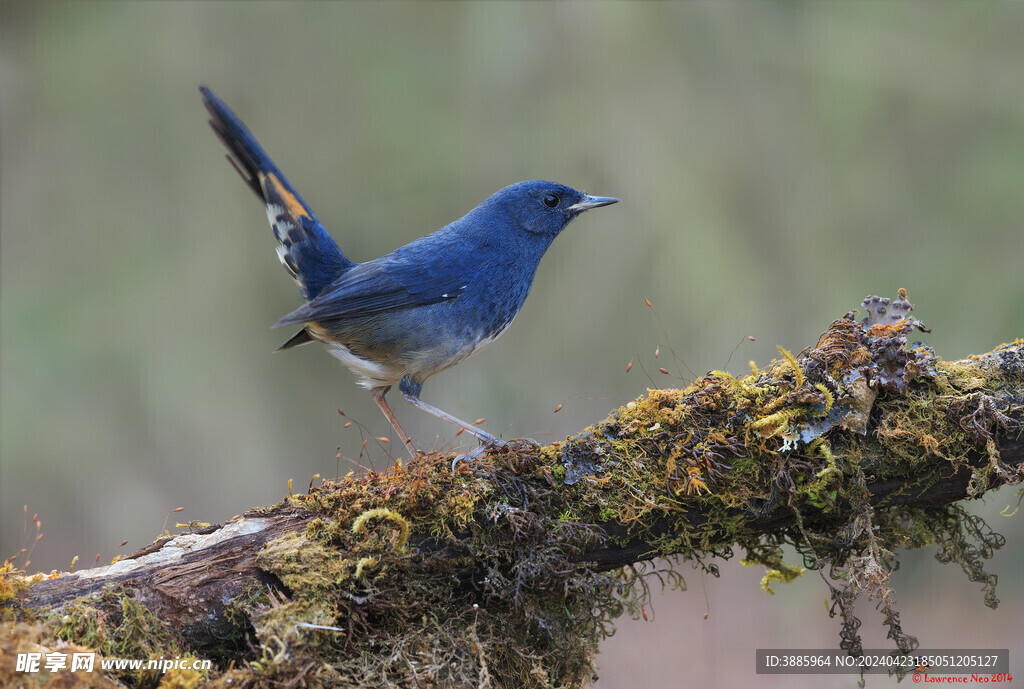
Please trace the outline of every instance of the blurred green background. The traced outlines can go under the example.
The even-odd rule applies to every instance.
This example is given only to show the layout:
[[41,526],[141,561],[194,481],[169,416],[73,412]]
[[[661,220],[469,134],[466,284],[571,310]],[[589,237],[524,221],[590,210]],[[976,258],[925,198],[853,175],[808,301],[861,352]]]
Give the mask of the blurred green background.
[[[267,326],[302,302],[278,260],[263,210],[224,159],[195,87],[208,84],[243,118],[353,260],[367,260],[452,221],[498,188],[522,179],[548,178],[624,201],[576,221],[549,251],[516,325],[482,354],[427,382],[424,399],[507,437],[562,438],[651,387],[678,385],[668,346],[695,372],[770,360],[779,344],[797,352],[868,294],[891,295],[906,286],[938,354],[952,360],[1024,335],[1024,44],[1022,3],[249,3],[1,3],[0,17],[0,559],[14,554],[36,531],[23,525],[23,504],[44,523],[30,569],[65,569],[76,554],[79,568],[143,546],[176,521],[218,521],[281,497],[290,477],[302,491],[314,473],[332,477],[363,466],[386,467],[402,449],[373,442],[391,428],[349,373],[318,346],[272,355],[288,333]],[[826,586],[812,575],[768,597],[757,587],[761,572],[740,567],[736,557],[717,580],[690,574],[690,591],[659,596],[653,622],[621,620],[620,633],[602,648],[598,686],[854,686],[851,678],[753,676],[755,647],[837,647],[839,624],[821,606]],[[1019,672],[1024,527],[997,513],[1017,497],[1006,490],[976,506],[1010,542],[991,564],[1001,576],[1001,608],[987,610],[978,587],[925,551],[906,554],[896,581],[905,629],[928,647],[1011,647],[1011,666]],[[462,442],[443,424],[394,398],[397,416],[424,448]],[[886,647],[881,619],[863,602],[865,645]],[[360,424],[344,430],[338,408]]]

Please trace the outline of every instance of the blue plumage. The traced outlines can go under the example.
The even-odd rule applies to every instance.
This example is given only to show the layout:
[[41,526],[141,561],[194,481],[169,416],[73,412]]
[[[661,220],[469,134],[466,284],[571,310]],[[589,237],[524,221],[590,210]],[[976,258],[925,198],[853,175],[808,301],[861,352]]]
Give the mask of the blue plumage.
[[501,445],[497,438],[418,399],[426,378],[459,362],[492,341],[512,322],[528,295],[537,266],[554,238],[578,215],[588,209],[616,203],[618,199],[593,196],[554,182],[536,180],[517,183],[498,191],[460,219],[379,258],[360,264],[351,263],[243,124],[208,88],[201,87],[204,102],[212,117],[211,126],[231,152],[229,159],[266,206],[268,217],[279,243],[278,255],[308,302],[280,319],[273,326],[304,325],[282,348],[317,340],[360,378],[413,455],[416,451],[383,398],[396,383],[408,402],[469,431],[486,447]]

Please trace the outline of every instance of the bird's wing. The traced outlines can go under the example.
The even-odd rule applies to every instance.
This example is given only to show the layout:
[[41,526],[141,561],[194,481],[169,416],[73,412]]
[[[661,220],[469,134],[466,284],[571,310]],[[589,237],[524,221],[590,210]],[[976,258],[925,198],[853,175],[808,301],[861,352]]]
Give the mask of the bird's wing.
[[239,118],[209,88],[201,87],[203,101],[211,116],[210,125],[229,151],[228,159],[253,191],[265,204],[269,221],[279,244],[277,251],[279,258],[299,287],[304,299],[313,299],[328,285],[353,264],[342,253],[333,239]]
[[455,249],[447,242],[424,242],[426,237],[373,261],[356,265],[323,290],[320,296],[278,320],[272,327],[277,327],[340,318],[351,318],[427,305],[458,298],[480,269],[471,251]]

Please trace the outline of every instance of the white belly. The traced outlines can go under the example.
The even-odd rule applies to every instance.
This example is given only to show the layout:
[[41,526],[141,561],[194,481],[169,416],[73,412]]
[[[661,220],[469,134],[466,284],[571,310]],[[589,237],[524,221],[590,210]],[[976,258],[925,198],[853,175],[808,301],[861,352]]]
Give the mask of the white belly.
[[340,361],[351,371],[356,375],[360,385],[368,389],[385,386],[395,385],[400,381],[403,375],[403,370],[396,367],[390,367],[385,364],[361,358],[350,351],[345,345],[335,342],[323,342],[329,353]]

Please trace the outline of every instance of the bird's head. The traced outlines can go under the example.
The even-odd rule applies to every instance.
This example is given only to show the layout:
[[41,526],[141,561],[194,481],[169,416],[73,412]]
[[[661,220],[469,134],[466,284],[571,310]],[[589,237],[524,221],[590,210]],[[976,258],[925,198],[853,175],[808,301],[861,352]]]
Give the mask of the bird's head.
[[620,200],[616,198],[591,196],[583,192],[564,185],[549,181],[535,180],[516,183],[501,190],[488,199],[502,206],[515,222],[528,232],[553,237],[559,233],[579,214],[589,209],[614,204]]

